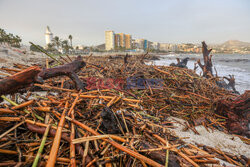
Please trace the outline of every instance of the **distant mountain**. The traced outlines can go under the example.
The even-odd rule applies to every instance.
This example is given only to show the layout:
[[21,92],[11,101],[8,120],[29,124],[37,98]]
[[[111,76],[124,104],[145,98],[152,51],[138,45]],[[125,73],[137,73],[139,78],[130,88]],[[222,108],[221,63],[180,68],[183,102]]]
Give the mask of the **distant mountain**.
[[244,42],[237,40],[231,40],[227,41],[221,45],[221,46],[229,48],[231,48],[238,47],[236,48],[241,47],[250,47],[250,43],[248,42]]
[[97,45],[96,47],[101,50],[105,50],[105,44],[99,44],[101,45]]

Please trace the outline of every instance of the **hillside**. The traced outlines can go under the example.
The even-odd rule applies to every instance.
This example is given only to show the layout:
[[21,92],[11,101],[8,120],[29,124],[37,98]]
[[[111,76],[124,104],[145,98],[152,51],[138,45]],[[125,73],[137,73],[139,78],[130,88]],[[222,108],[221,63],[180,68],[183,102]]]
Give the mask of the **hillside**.
[[231,48],[238,47],[236,48],[241,47],[250,47],[250,43],[249,42],[245,42],[237,40],[229,40],[227,41],[220,46]]

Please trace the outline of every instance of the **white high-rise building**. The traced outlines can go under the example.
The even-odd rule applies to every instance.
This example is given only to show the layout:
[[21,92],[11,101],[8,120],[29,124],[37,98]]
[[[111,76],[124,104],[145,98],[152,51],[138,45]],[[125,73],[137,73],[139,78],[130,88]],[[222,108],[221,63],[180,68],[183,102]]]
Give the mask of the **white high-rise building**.
[[115,47],[115,35],[114,31],[105,31],[105,49],[108,50],[113,50]]
[[45,36],[46,46],[51,43],[52,43],[53,38],[53,34],[50,30],[49,25],[48,27],[47,25],[46,30]]

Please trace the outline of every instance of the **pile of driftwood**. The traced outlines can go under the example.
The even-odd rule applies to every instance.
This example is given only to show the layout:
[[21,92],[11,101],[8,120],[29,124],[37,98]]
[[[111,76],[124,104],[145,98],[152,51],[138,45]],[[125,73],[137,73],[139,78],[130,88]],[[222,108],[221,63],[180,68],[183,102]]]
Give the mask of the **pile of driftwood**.
[[[202,125],[208,128],[216,128],[227,133],[228,131],[242,135],[248,135],[247,122],[249,118],[249,92],[239,96],[230,91],[219,87],[217,83],[219,79],[215,77],[209,77],[209,65],[201,65],[204,70],[204,77],[197,75],[193,70],[170,66],[155,66],[145,65],[144,60],[146,55],[138,56],[131,56],[127,55],[123,58],[97,57],[90,56],[83,58],[79,56],[74,59],[65,55],[51,64],[48,59],[45,68],[40,65],[29,67],[18,63],[12,68],[1,68],[1,74],[7,76],[0,81],[0,94],[3,101],[0,105],[0,166],[61,166],[145,166],[203,166],[209,164],[219,164],[218,158],[238,166],[243,166],[249,164],[248,158],[243,155],[238,156],[223,152],[221,150],[203,145],[196,145],[185,143],[179,138],[169,133],[168,129],[174,127],[168,119],[171,115],[187,120],[186,128],[196,133],[195,126]],[[245,137],[245,143],[250,141]]]

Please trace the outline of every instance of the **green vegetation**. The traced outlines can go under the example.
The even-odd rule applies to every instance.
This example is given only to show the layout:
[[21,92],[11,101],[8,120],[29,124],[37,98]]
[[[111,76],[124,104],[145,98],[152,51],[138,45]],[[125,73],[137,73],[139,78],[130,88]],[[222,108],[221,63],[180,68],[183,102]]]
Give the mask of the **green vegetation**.
[[20,46],[22,39],[17,35],[13,35],[15,34],[9,33],[9,34],[5,32],[5,30],[0,28],[0,44],[7,44],[13,47],[18,47],[18,49],[21,45]]
[[53,42],[48,45],[47,46],[46,51],[51,52],[49,53],[60,54],[62,51],[62,53],[66,53],[66,54],[70,53],[71,50],[71,53],[73,49],[72,44],[72,37],[73,39],[72,35],[69,35],[69,38],[70,42],[67,40],[63,40],[61,39],[57,36],[54,37],[52,41]]
[[72,49],[70,45],[69,44],[68,40],[63,40],[61,44],[62,48],[64,49],[65,53],[69,53],[69,50]]
[[55,36],[53,40],[53,42],[57,48],[58,51],[61,45],[61,41],[58,36]]

